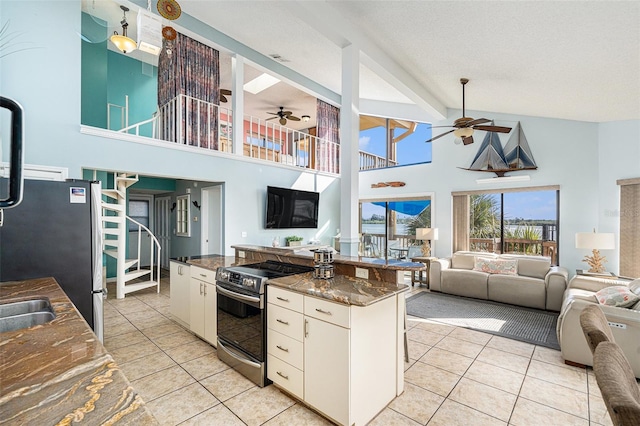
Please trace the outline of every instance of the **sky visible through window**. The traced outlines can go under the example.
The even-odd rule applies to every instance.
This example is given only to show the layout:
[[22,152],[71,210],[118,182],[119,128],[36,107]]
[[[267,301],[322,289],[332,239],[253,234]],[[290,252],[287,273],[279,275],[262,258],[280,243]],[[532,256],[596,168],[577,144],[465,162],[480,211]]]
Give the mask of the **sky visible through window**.
[[[422,123],[417,126],[416,132],[398,142],[397,156],[398,164],[403,165],[431,162],[432,158],[431,143],[424,143],[431,138],[431,125]],[[386,157],[386,129],[383,127],[378,127],[366,130],[360,131],[359,150],[382,157]],[[399,129],[393,137],[396,137],[403,133]]]

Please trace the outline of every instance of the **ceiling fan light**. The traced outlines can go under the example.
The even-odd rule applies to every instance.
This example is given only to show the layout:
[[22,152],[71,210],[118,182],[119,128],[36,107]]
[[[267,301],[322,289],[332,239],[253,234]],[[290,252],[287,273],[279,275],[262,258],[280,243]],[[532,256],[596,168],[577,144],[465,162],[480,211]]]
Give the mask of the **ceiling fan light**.
[[473,129],[468,127],[464,128],[459,128],[454,131],[454,135],[458,138],[468,137],[473,135]]
[[301,118],[303,122],[309,122],[310,118],[310,116],[306,115],[302,115],[302,117]]

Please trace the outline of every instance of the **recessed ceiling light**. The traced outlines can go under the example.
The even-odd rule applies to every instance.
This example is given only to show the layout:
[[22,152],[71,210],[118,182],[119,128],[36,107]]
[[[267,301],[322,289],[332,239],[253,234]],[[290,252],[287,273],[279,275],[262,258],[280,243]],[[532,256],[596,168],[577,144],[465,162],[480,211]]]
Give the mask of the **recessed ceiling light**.
[[274,85],[280,81],[280,80],[268,74],[264,73],[263,74],[248,82],[243,85],[244,90],[253,94],[257,94],[266,89]]

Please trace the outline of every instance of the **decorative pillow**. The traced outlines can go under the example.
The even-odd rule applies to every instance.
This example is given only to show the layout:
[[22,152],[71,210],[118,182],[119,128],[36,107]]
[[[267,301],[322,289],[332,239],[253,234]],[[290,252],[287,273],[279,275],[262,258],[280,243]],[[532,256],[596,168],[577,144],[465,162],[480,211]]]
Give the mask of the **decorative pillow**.
[[640,297],[631,292],[627,286],[608,286],[595,293],[597,299],[600,304],[605,305],[619,307],[630,307],[635,304],[640,300]]
[[476,256],[473,270],[493,274],[517,275],[517,259],[496,259],[477,257]]

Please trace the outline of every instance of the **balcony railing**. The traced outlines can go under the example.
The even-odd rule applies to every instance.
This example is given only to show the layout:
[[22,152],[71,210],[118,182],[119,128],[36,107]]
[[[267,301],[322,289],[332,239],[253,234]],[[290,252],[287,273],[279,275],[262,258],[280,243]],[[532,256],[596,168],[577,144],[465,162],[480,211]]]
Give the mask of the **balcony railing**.
[[[118,132],[164,140],[194,147],[230,153],[234,152],[232,140],[232,110],[185,95],[180,95],[161,108],[150,119],[122,128]],[[292,166],[338,174],[339,168],[340,144],[311,135],[307,132],[291,129],[276,122],[246,115],[244,119],[244,135],[241,155],[249,157]]]
[[504,252],[502,252],[502,245],[500,239],[486,238],[470,238],[470,251],[476,251],[487,252],[501,254],[499,253],[512,254],[523,254],[537,256],[543,256],[550,257],[552,265],[557,265],[557,241],[519,239],[505,239]]
[[365,170],[378,169],[397,165],[397,161],[388,160],[384,157],[373,154],[363,151],[359,151],[359,167],[360,171]]

